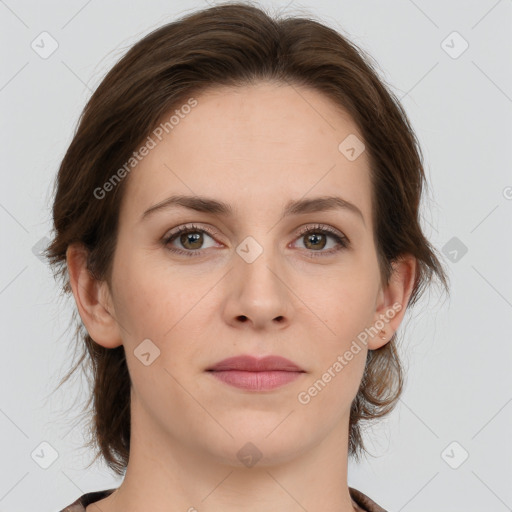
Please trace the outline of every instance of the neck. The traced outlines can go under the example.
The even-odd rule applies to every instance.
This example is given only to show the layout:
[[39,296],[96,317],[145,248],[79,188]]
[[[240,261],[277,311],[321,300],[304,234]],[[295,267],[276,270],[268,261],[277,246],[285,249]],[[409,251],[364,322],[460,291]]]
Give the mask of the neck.
[[[100,509],[104,512],[132,512],[149,509],[153,512],[185,511],[189,512],[210,511],[237,512],[242,509],[246,512],[260,512],[277,509],[282,512],[296,512],[301,508],[305,510],[322,510],[328,512],[352,512],[356,510],[348,490],[347,477],[348,417],[334,430],[327,435],[319,445],[306,450],[302,449],[283,455],[279,442],[273,445],[272,434],[250,444],[241,439],[230,439],[233,445],[232,456],[217,452],[217,446],[209,445],[206,440],[189,445],[182,442],[186,437],[174,438],[168,431],[164,431],[152,422],[148,415],[132,399],[132,415],[130,457],[123,483],[116,492],[102,501]],[[253,466],[259,452],[262,456]]]

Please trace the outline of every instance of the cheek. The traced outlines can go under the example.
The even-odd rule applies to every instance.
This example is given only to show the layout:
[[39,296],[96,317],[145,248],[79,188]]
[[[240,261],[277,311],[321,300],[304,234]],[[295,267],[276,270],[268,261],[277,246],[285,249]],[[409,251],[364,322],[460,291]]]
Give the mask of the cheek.
[[[133,264],[133,268],[125,268],[126,275],[131,277],[118,283],[118,294],[116,304],[116,313],[119,305],[119,321],[123,328],[122,335],[129,369],[136,393],[143,393],[150,402],[153,393],[157,390],[167,396],[170,387],[173,391],[171,395],[179,401],[181,389],[172,378],[172,375],[181,382],[184,374],[187,378],[203,364],[206,338],[211,317],[212,306],[206,299],[205,295],[215,282],[208,278],[201,279],[176,276],[163,278],[159,270],[140,266],[138,271]],[[152,361],[147,367],[141,354],[151,354],[145,357]]]
[[344,340],[356,335],[373,321],[378,293],[378,271],[370,267],[354,267],[341,269],[337,272],[332,272],[328,277],[320,276],[315,280],[308,277],[302,278],[297,294],[301,299],[306,308],[303,312],[295,311],[297,316],[304,315],[308,318],[318,318],[319,326],[327,338],[331,338],[337,344]]
[[[318,411],[330,410],[331,419],[348,412],[352,401],[357,394],[364,370],[368,351],[365,341],[367,337],[365,331],[373,323],[379,287],[379,272],[376,260],[369,257],[366,261],[361,260],[349,268],[344,269],[332,277],[320,310],[321,315],[329,329],[325,328],[326,334],[316,346],[317,362],[311,383],[311,387],[305,390],[304,402],[311,403],[311,409]],[[310,299],[320,305],[321,301],[319,296]]]
[[354,337],[350,334],[355,333],[359,330],[348,324],[340,327],[346,330],[339,336],[336,344],[321,343],[315,351],[315,365],[310,377],[298,391],[295,399],[300,419],[297,426],[302,436],[306,435],[305,429],[312,427],[310,435],[322,437],[327,436],[330,430],[336,425],[348,420],[352,403],[356,396],[360,386],[366,362],[367,352],[365,345],[353,342]]
[[151,338],[162,340],[171,329],[190,311],[201,296],[200,289],[205,284],[203,280],[191,279],[190,282],[177,272],[170,274],[168,266],[157,265],[141,255],[133,257],[117,261],[115,285],[116,311],[119,321],[126,331],[123,336],[129,338],[125,341],[134,342],[140,339]]

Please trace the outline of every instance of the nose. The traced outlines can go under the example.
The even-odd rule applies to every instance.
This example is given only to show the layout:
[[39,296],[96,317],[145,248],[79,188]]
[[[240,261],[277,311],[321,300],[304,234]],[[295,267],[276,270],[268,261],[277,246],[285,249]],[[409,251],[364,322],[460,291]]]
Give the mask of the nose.
[[235,256],[234,265],[227,280],[227,290],[224,308],[225,321],[229,324],[238,328],[243,325],[256,330],[275,329],[285,328],[291,321],[292,310],[290,286],[287,282],[287,277],[281,265],[279,265],[272,250],[264,250],[254,261],[250,262],[237,254]]

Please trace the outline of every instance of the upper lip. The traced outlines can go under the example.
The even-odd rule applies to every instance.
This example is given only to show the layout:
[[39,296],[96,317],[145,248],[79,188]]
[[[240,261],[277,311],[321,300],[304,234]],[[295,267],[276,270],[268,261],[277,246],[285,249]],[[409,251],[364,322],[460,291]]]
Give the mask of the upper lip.
[[280,356],[268,356],[261,358],[248,355],[242,355],[225,359],[206,369],[206,371],[222,371],[233,370],[259,372],[264,371],[287,371],[304,372],[304,370],[290,360]]

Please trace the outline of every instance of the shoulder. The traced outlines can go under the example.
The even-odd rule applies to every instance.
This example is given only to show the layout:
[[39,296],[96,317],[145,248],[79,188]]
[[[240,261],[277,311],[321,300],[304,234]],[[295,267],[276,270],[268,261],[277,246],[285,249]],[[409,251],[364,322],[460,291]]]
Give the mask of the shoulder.
[[84,494],[71,504],[66,507],[58,512],[85,512],[85,508],[90,504],[105,498],[111,494],[116,490],[114,489],[109,489],[107,490],[97,491]]
[[353,500],[362,512],[386,512],[386,510],[380,506],[362,492],[356,489],[349,487],[349,492]]

